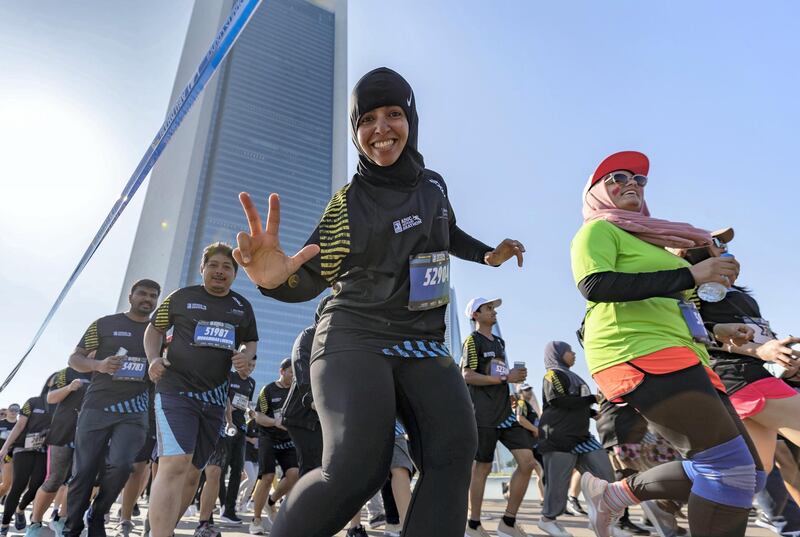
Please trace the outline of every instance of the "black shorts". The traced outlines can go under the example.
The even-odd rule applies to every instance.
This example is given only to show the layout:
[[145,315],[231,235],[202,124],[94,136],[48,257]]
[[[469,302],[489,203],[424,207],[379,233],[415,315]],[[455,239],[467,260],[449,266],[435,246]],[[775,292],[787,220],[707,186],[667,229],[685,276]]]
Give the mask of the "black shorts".
[[508,450],[525,449],[533,450],[533,437],[528,431],[518,424],[515,424],[508,428],[504,428],[478,427],[478,447],[475,459],[476,462],[489,463],[493,462],[495,449],[498,439]]
[[155,457],[157,438],[155,434],[155,430],[151,431],[148,431],[148,435],[142,448],[136,456],[133,463],[147,462],[153,460]]
[[217,443],[214,451],[208,461],[207,465],[213,466],[217,466],[224,469],[229,463],[231,448],[231,439],[233,438],[226,435],[225,437],[220,437]]
[[155,407],[158,441],[158,457],[193,454],[192,463],[196,468],[203,469],[214,451],[220,437],[220,430],[224,423],[224,408],[183,395],[178,394],[156,393],[155,400]]
[[280,444],[273,444],[272,440],[267,436],[261,436],[259,439],[259,475],[271,474],[275,473],[277,463],[285,474],[290,468],[298,468],[298,462],[297,453],[293,442],[284,442]]

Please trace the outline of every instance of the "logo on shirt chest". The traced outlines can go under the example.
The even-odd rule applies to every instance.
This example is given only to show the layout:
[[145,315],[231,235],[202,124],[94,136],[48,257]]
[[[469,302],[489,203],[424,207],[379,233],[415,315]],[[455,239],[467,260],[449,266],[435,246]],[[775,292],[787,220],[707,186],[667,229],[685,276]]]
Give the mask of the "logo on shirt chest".
[[484,352],[483,355],[486,358],[494,358],[496,357],[496,353],[493,351],[487,351],[489,352]]
[[127,331],[114,331],[113,334],[114,337],[132,337],[132,333]]
[[401,219],[393,221],[393,227],[396,234],[400,233],[406,230],[411,228],[422,224],[422,219],[417,215],[410,215]]
[[276,397],[278,398],[273,398],[272,397],[271,402],[275,403],[283,401],[281,397]]
[[32,412],[36,414],[44,414],[45,412],[45,410],[41,409],[33,409],[33,411]]
[[207,308],[204,304],[194,303],[187,303],[186,307],[188,311],[189,310],[203,310],[203,311],[207,310]]

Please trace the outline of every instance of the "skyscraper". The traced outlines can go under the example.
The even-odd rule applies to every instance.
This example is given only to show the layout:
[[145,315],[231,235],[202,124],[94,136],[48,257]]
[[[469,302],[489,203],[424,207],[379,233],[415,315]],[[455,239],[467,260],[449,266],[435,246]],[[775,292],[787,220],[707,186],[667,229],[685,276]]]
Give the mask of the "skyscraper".
[[[202,283],[199,269],[204,246],[220,240],[235,245],[235,233],[248,227],[237,198],[239,191],[249,191],[263,215],[269,192],[280,193],[282,213],[280,235],[283,248],[291,255],[305,243],[334,191],[347,182],[346,0],[264,0],[228,57],[186,118],[152,172],[120,300],[120,308],[127,306],[127,295],[132,281],[145,277],[160,281],[166,294],[177,288]],[[316,302],[285,304],[262,296],[242,272],[232,287],[249,299],[254,308],[259,327],[258,364],[255,376],[259,385],[276,378],[279,360],[289,355],[295,336],[313,321]],[[195,3],[173,89],[173,100],[184,87],[229,11],[233,0]]]

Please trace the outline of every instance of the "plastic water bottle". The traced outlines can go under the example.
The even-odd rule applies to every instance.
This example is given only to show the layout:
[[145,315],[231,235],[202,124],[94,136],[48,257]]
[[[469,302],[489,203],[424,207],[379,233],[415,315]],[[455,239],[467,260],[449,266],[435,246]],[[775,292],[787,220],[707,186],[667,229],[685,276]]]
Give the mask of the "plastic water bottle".
[[[705,302],[718,302],[724,299],[727,293],[728,289],[725,285],[717,282],[706,282],[697,287],[697,291],[698,297]],[[733,255],[726,252],[719,257],[733,257]]]

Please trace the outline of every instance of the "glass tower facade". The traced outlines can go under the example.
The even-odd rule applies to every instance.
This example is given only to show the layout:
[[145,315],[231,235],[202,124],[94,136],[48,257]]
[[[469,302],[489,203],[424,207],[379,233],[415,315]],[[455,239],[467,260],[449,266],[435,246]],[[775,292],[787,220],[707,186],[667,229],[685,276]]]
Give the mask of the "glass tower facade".
[[[248,228],[237,196],[240,191],[250,192],[265,220],[268,194],[275,191],[281,195],[281,245],[290,256],[305,244],[331,196],[335,14],[304,0],[266,0],[255,14],[221,70],[201,172],[180,279],[180,286],[201,284],[199,269],[204,246],[220,240],[235,246],[235,233]],[[259,387],[275,379],[280,361],[289,355],[296,335],[313,321],[317,301],[298,304],[286,304],[262,296],[242,271],[232,288],[251,302],[257,318],[259,335],[258,364],[254,377]]]

